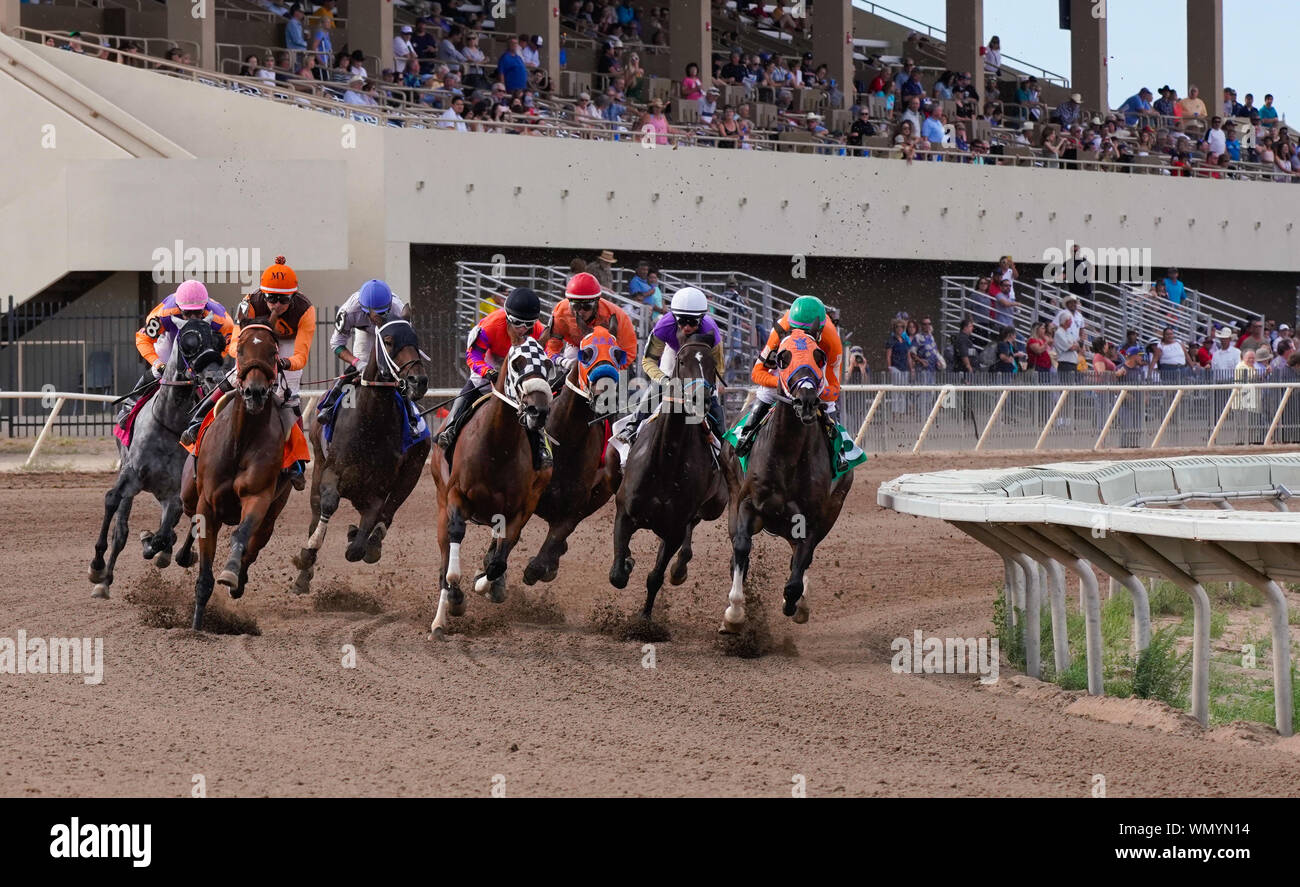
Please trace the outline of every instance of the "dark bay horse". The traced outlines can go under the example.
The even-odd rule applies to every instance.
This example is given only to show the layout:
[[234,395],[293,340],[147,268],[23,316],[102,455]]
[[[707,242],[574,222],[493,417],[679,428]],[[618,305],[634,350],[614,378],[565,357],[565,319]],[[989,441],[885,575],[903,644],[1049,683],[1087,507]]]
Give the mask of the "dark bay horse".
[[612,453],[602,466],[602,454],[607,442],[606,417],[617,409],[616,397],[619,389],[619,369],[626,357],[614,336],[605,327],[599,326],[581,340],[577,361],[567,374],[562,389],[554,401],[547,424],[547,431],[557,443],[552,477],[536,507],[535,514],[549,524],[548,535],[538,553],[524,570],[523,580],[526,585],[554,581],[560,558],[568,550],[567,539],[579,523],[603,506],[618,488],[621,474],[617,456]]
[[308,594],[318,550],[322,547],[330,520],[343,498],[349,500],[360,514],[360,524],[349,529],[346,560],[375,563],[381,558],[382,546],[395,514],[417,484],[432,443],[427,433],[418,442],[407,441],[409,426],[404,403],[407,393],[416,402],[429,386],[416,333],[409,322],[398,319],[379,327],[364,373],[343,388],[327,448],[323,444],[323,424],[315,423],[310,438],[315,455],[310,495],[312,519],[308,532],[309,540],[292,562],[300,571],[293,590]]
[[278,354],[275,334],[264,318],[255,318],[240,327],[237,348],[237,389],[226,396],[229,402],[213,409],[214,417],[200,440],[196,459],[187,461],[187,482],[182,495],[186,511],[193,516],[186,546],[198,538],[200,566],[195,589],[194,630],[201,630],[205,608],[214,588],[213,567],[217,538],[222,525],[236,525],[226,566],[215,581],[229,590],[232,599],[243,596],[249,568],[269,539],[293,486],[282,472],[283,449],[294,422],[293,410],[276,405],[273,395],[278,376]]
[[[221,353],[226,347],[205,319],[187,321],[178,331],[157,392],[139,410],[133,421],[129,448],[118,442],[121,469],[113,486],[104,497],[104,516],[89,571],[89,580],[95,584],[93,597],[109,598],[117,558],[127,542],[129,517],[135,495],[143,491],[151,493],[163,508],[158,531],[141,533],[144,557],[163,569],[170,564],[176,539],[175,527],[182,514],[181,489],[182,469],[188,453],[177,442],[198,399],[218,385],[224,375]],[[116,516],[112,549],[106,563],[105,556],[109,527]]]
[[630,554],[630,540],[638,529],[650,529],[661,539],[655,565],[646,578],[647,596],[641,616],[648,621],[670,558],[680,550],[669,579],[676,586],[686,580],[693,528],[702,520],[715,520],[727,508],[729,489],[735,481],[734,470],[725,456],[721,462],[712,454],[706,417],[710,391],[716,383],[718,370],[712,354],[712,341],[706,336],[694,334],[679,348],[673,373],[658,411],[642,425],[628,455],[616,501],[617,506],[613,538],[614,558],[608,579],[617,589],[626,587],[634,562]]
[[790,575],[784,589],[783,613],[797,623],[806,623],[809,617],[807,572],[816,548],[835,523],[852,484],[852,470],[832,482],[833,473],[820,397],[825,384],[826,357],[812,337],[797,329],[778,346],[777,373],[782,387],[767,423],[760,429],[747,462],[747,471],[732,495],[729,510],[729,527],[733,541],[732,584],[720,632],[736,633],[745,620],[743,585],[749,568],[753,536],[762,529],[787,540],[792,548]]
[[553,399],[549,380],[553,368],[538,340],[529,338],[510,349],[487,402],[471,416],[461,432],[449,466],[442,448],[434,448],[431,469],[438,492],[438,539],[442,560],[439,603],[431,629],[434,637],[443,638],[448,614],[458,616],[464,614],[464,595],[460,588],[461,572],[460,550],[468,521],[493,527],[493,539],[484,559],[485,571],[476,577],[475,589],[497,604],[505,600],[507,558],[552,477],[552,468],[535,469],[530,434],[544,434]]

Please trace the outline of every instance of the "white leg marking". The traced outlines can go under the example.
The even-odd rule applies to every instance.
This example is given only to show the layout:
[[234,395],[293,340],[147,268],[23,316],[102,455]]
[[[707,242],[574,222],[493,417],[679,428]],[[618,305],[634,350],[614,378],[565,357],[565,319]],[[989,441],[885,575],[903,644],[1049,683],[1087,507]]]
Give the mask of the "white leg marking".
[[431,631],[433,636],[439,639],[443,639],[443,629],[446,623],[446,617],[448,594],[447,589],[442,589],[440,593],[438,605],[434,620],[431,624]]
[[309,540],[307,546],[308,550],[318,550],[322,547],[327,531],[329,519],[325,517],[321,517],[315,530]]
[[452,542],[449,546],[449,553],[446,577],[448,585],[455,587],[459,586],[461,570],[460,559],[460,544]]
[[743,581],[744,577],[739,566],[735,566],[733,570],[733,582],[728,596],[729,604],[724,614],[725,621],[737,626],[745,621]]

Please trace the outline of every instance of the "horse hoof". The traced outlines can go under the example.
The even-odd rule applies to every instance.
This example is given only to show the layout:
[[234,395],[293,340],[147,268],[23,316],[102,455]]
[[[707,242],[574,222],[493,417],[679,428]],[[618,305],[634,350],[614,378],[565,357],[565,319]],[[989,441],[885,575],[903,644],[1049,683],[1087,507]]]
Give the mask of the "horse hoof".
[[346,536],[349,543],[354,541],[359,531],[359,527],[356,525],[350,525],[347,532]]
[[302,549],[299,553],[291,556],[291,562],[294,567],[300,570],[305,570],[313,567],[314,557],[311,549]]
[[172,563],[172,553],[167,551],[163,551],[158,553],[155,564],[159,569],[164,569]]
[[805,597],[801,596],[795,606],[795,611],[791,619],[797,624],[804,624],[808,622],[810,615],[810,609]]
[[291,588],[292,593],[300,595],[309,594],[311,590],[311,580],[314,572],[309,569],[304,569],[299,574]]
[[724,613],[724,625],[731,625],[734,629],[738,630],[746,620],[746,615],[743,609],[735,606],[728,606]]
[[187,569],[193,566],[197,558],[196,554],[191,550],[183,553],[176,556],[175,561],[176,565],[184,569]]
[[526,586],[532,586],[542,578],[543,572],[541,567],[536,565],[537,561],[531,561],[525,568],[523,572],[523,581]]
[[474,589],[476,593],[483,594],[487,592],[491,584],[487,578],[485,573],[478,575],[475,580]]
[[504,574],[496,580],[492,582],[486,596],[489,601],[495,604],[503,603],[507,597],[507,585],[505,576]]
[[629,577],[629,573],[620,573],[612,569],[609,575],[609,581],[611,585],[618,589],[622,589],[626,587],[628,583]]
[[90,567],[88,575],[88,579],[90,582],[95,584],[102,583],[105,577],[105,568],[103,567],[98,568]]
[[373,547],[367,547],[364,552],[363,561],[367,564],[372,564],[376,563],[381,559],[382,551],[382,546],[377,545]]
[[676,586],[680,586],[687,578],[688,572],[688,568],[686,564],[681,564],[679,568],[675,567],[670,573],[668,578],[671,585]]
[[91,597],[97,599],[110,599],[110,586],[100,583],[95,585]]
[[448,614],[454,617],[460,617],[464,615],[466,611],[466,601],[463,599],[455,603],[449,601],[448,606]]
[[238,576],[235,572],[228,570],[224,570],[216,577],[216,584],[226,587],[234,597],[234,590],[239,586]]
[[361,547],[353,545],[349,545],[345,552],[345,559],[349,562],[356,562],[362,560],[365,552]]
[[432,638],[436,640],[445,642],[447,638],[443,628],[439,626],[431,625]]
[[724,618],[718,630],[718,634],[732,635],[736,635],[740,633],[740,625],[734,625]]
[[153,535],[150,531],[141,531],[139,535],[139,540],[143,543],[148,543],[152,539]]

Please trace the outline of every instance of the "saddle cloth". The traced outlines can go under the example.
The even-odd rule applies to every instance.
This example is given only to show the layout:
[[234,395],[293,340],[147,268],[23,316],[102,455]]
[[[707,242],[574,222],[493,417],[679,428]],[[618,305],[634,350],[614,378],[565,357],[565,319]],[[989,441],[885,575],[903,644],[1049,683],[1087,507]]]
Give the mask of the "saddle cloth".
[[[288,436],[284,443],[282,468],[290,468],[296,461],[311,462],[310,452],[306,438],[296,421],[290,427]],[[223,395],[216,405],[204,419],[194,444],[184,447],[193,455],[197,456],[197,452],[210,425],[231,397],[232,392]],[[274,405],[268,405],[272,408],[279,409]]]
[[139,398],[132,407],[124,422],[125,428],[120,425],[114,425],[114,434],[124,447],[129,448],[133,436],[134,422],[142,407],[161,389],[156,386]]

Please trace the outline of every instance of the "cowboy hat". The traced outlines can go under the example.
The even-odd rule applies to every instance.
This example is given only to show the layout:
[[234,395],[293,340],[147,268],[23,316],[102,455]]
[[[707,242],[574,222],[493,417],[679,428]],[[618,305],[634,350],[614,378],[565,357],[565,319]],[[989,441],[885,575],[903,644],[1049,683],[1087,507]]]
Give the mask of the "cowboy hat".
[[1233,339],[1233,331],[1227,327],[1223,327],[1214,332],[1214,337],[1222,339]]
[[599,260],[611,265],[615,263],[616,260],[614,255],[611,250],[605,249],[607,250],[602,250],[598,257]]

